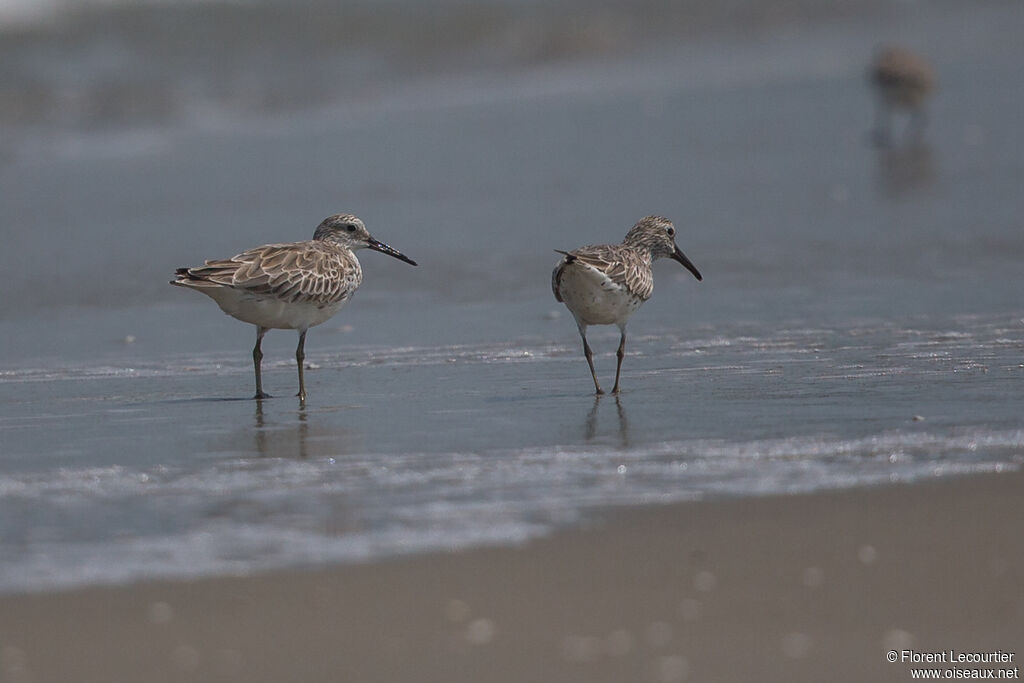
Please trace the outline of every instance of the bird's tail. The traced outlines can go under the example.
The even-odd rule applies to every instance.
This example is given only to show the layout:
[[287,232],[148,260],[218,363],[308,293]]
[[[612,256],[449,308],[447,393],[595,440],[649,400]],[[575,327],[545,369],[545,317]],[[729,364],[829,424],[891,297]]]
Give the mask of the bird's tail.
[[180,286],[185,286],[187,282],[199,280],[200,279],[192,275],[189,268],[185,267],[175,269],[175,279],[170,281],[169,284]]
[[556,252],[565,256],[565,263],[571,263],[576,260],[577,257],[569,252],[561,250],[555,249]]

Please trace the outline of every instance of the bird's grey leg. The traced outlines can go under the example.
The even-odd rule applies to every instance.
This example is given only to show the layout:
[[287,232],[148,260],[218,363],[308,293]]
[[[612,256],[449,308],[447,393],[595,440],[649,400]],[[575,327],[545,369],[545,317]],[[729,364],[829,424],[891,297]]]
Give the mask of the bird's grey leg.
[[296,360],[298,369],[299,385],[299,391],[297,395],[300,399],[300,404],[304,404],[306,399],[306,394],[304,384],[304,346],[306,330],[302,330],[299,335],[299,340],[296,352]]
[[583,343],[584,353],[590,369],[595,386],[596,394],[600,395],[604,393],[599,384],[596,374],[593,362],[593,354],[586,337],[586,326],[582,324],[578,323],[578,327]]
[[257,339],[253,351],[253,357],[255,373],[256,387],[256,392],[255,399],[271,398],[268,394],[264,393],[262,389],[261,372],[261,363],[263,356],[261,349],[261,345],[263,337],[267,331],[267,328],[257,326]]
[[612,392],[614,394],[619,394],[619,381],[622,363],[624,356],[624,352],[626,337],[625,326],[623,326],[619,329],[621,330],[620,343],[616,353],[617,359],[617,365],[615,383]]

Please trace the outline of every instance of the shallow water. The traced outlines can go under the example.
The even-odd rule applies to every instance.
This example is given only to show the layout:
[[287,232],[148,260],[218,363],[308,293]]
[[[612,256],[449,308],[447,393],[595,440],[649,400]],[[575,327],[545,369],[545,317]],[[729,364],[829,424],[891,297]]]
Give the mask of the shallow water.
[[[929,7],[882,23],[871,18],[688,38],[665,48],[517,67],[499,77],[485,70],[437,71],[357,103],[343,99],[301,111],[96,130],[23,131],[0,166],[7,287],[0,309],[0,590],[11,591],[370,559],[388,554],[518,541],[585,518],[597,506],[806,491],[1019,467],[1024,457],[1024,242],[1021,233],[1024,134],[1019,89],[998,87],[1020,73],[1024,19],[1016,4],[990,3],[972,11]],[[361,257],[366,282],[346,310],[308,335],[308,407],[295,400],[294,333],[272,332],[264,343],[267,402],[252,402],[251,328],[224,317],[207,299],[165,285],[174,269],[264,242],[306,238],[323,215],[342,210],[359,213],[374,234],[420,262],[418,269],[371,252]],[[620,238],[636,218],[653,211],[676,219],[680,245],[706,276],[701,284],[672,262],[656,264],[656,294],[631,321],[621,396],[595,399],[573,322],[548,291],[555,250]],[[878,151],[864,144],[872,113],[861,72],[875,42],[898,37],[933,56],[942,82],[925,143]],[[592,329],[602,381],[612,382],[617,330]]]
[[[709,496],[796,492],[1020,467],[1024,454],[1021,318],[1005,316],[967,316],[817,327],[697,325],[682,332],[651,324],[632,337],[622,397],[592,398],[586,368],[564,318],[525,325],[540,332],[503,342],[405,346],[322,344],[309,355],[309,407],[296,406],[294,364],[272,358],[264,382],[281,399],[250,401],[251,370],[242,351],[166,354],[126,366],[109,357],[107,363],[10,370],[0,375],[4,472],[0,477],[0,587],[10,591],[161,576],[187,576],[374,558],[389,554],[521,541],[557,526],[580,521],[595,507],[698,499]],[[607,378],[614,369],[615,334],[596,334],[599,369]],[[183,305],[142,312],[184,322],[197,316]],[[199,327],[223,327],[228,320],[201,320]]]

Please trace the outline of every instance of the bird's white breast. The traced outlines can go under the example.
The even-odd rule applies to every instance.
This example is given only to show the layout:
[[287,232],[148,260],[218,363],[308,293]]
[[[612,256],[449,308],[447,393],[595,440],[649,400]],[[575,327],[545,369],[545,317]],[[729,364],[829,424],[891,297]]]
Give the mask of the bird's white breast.
[[559,293],[569,310],[584,323],[589,325],[606,324],[624,324],[633,313],[639,308],[643,301],[629,292],[625,287],[619,284],[594,267],[577,261],[566,266],[561,276],[559,284]]
[[229,288],[220,287],[200,290],[212,297],[225,313],[235,318],[248,323],[271,329],[296,329],[303,330],[321,324],[336,314],[347,302],[349,296],[335,302],[327,304],[301,301],[295,302],[287,302],[271,296],[265,296]]

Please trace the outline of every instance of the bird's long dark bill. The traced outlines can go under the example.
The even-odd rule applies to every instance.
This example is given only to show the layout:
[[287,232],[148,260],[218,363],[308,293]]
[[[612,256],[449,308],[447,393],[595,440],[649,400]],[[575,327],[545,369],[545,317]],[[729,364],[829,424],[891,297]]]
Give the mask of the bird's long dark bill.
[[414,266],[418,265],[417,263],[397,250],[377,240],[369,240],[367,243],[367,247],[385,254],[389,255]]
[[699,282],[703,279],[698,269],[693,264],[677,246],[672,256],[672,258],[680,263],[694,275]]

